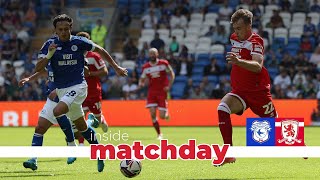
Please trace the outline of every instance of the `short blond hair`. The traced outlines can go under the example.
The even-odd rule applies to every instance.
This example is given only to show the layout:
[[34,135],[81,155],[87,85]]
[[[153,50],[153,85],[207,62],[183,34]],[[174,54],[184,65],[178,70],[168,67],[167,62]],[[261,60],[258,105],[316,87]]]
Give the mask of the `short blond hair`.
[[252,20],[253,16],[252,12],[248,11],[250,10],[244,9],[240,9],[236,11],[231,17],[231,21],[230,23],[232,24],[236,22],[241,19],[243,19],[243,22],[246,24],[252,24]]
[[75,35],[78,36],[87,37],[85,38],[90,39],[90,37],[89,33],[85,32],[79,32]]

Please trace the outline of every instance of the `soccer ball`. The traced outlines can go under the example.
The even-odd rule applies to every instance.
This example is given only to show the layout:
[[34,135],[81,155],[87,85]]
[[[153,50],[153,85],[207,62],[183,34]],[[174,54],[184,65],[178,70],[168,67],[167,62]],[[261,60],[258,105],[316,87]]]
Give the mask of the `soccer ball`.
[[139,160],[135,159],[130,159],[132,160],[122,160],[120,163],[120,170],[121,172],[125,177],[132,178],[140,174],[142,167],[141,162]]

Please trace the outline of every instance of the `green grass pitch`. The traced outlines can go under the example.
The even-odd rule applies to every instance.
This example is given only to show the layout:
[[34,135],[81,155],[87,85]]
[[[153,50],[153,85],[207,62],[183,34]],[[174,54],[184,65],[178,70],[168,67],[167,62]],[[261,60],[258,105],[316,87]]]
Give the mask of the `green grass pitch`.
[[[154,161],[142,160],[142,172],[134,179],[148,179],[152,180],[157,179],[258,179],[319,179],[320,175],[320,158],[312,158],[305,160],[302,158],[238,158],[236,164],[228,164],[222,167],[212,167],[211,160],[205,161],[195,160],[191,161],[175,160],[158,160]],[[106,166],[102,173],[97,173],[96,161],[90,161],[89,158],[78,158],[74,164],[70,165],[66,165],[66,158],[40,158],[38,162],[38,170],[33,172],[32,170],[26,169],[22,166],[22,162],[28,158],[2,158],[0,161],[0,178],[11,179],[93,179],[127,179],[119,172],[119,160],[106,161]],[[170,144],[180,145],[187,142],[188,139],[197,139],[197,144],[204,143],[211,144],[222,143],[220,133],[218,127],[162,127],[164,138],[168,139]],[[22,127],[17,128],[9,127],[7,128],[0,128],[0,138],[1,136],[0,146],[27,146],[31,144],[32,136],[35,129],[30,127],[26,128]],[[129,135],[129,140],[125,142],[121,141],[102,141],[102,143],[115,143],[113,144],[126,143],[131,144],[135,140],[141,140],[144,145],[160,142],[156,138],[156,133],[152,127],[110,127],[111,134],[120,131]],[[60,128],[55,127],[50,129],[45,136],[44,141],[44,146],[65,146],[64,136]],[[305,140],[308,146],[320,146],[320,127],[305,127]],[[245,137],[245,127],[234,127],[234,146],[244,146],[246,142]],[[96,131],[102,133],[101,128]]]

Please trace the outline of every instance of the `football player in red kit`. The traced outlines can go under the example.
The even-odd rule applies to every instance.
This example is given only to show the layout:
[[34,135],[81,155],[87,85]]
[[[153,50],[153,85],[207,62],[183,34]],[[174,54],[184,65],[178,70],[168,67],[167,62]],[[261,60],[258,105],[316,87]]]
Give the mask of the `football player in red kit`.
[[[144,86],[146,77],[149,81],[147,101],[146,107],[149,108],[154,128],[156,129],[158,135],[158,139],[162,139],[162,135],[161,133],[159,124],[156,115],[156,111],[158,107],[159,111],[161,117],[159,118],[168,120],[169,116],[167,108],[167,93],[170,89],[170,88],[174,81],[175,75],[173,70],[167,60],[161,59],[158,58],[158,50],[155,48],[151,48],[149,51],[149,57],[150,61],[144,64],[142,68],[142,74],[139,83],[139,87]],[[167,73],[169,73],[170,77],[170,83],[168,78]]]
[[[234,114],[241,115],[249,107],[254,113],[260,117],[277,117],[277,113],[273,104],[270,89],[270,78],[267,69],[263,66],[264,56],[264,46],[263,39],[257,34],[252,32],[252,21],[253,15],[249,10],[243,9],[239,9],[231,16],[231,22],[234,32],[231,36],[230,39],[232,45],[231,52],[227,52],[226,59],[229,64],[232,64],[231,77],[231,85],[232,89],[231,92],[225,95],[218,106],[219,127],[223,138],[224,144],[228,144],[233,145],[232,138],[232,127],[230,114]],[[228,163],[232,163],[237,160],[234,158],[226,158],[222,165]]]
[[[95,127],[96,129],[101,123],[101,127],[104,132],[107,132],[108,128],[108,126],[102,113],[101,108],[102,93],[101,88],[100,77],[107,76],[108,72],[106,65],[104,61],[100,56],[100,55],[94,52],[87,52],[86,57],[87,64],[88,70],[86,73],[85,79],[86,79],[88,86],[88,94],[85,100],[82,105],[85,114],[86,114],[90,111],[91,112],[88,116],[88,118],[91,122],[91,126]],[[88,38],[86,39],[90,39],[90,35],[88,33],[84,32],[80,32],[76,34],[78,35],[76,36],[82,36]],[[81,138],[77,140],[79,140],[79,145],[83,144],[83,139]]]

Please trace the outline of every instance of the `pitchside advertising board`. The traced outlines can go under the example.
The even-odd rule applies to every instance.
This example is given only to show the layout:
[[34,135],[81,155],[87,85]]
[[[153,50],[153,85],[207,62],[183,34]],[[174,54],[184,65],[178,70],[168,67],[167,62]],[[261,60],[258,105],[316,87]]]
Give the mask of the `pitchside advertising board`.
[[304,118],[247,118],[246,129],[246,138],[247,146],[305,146],[304,139]]

